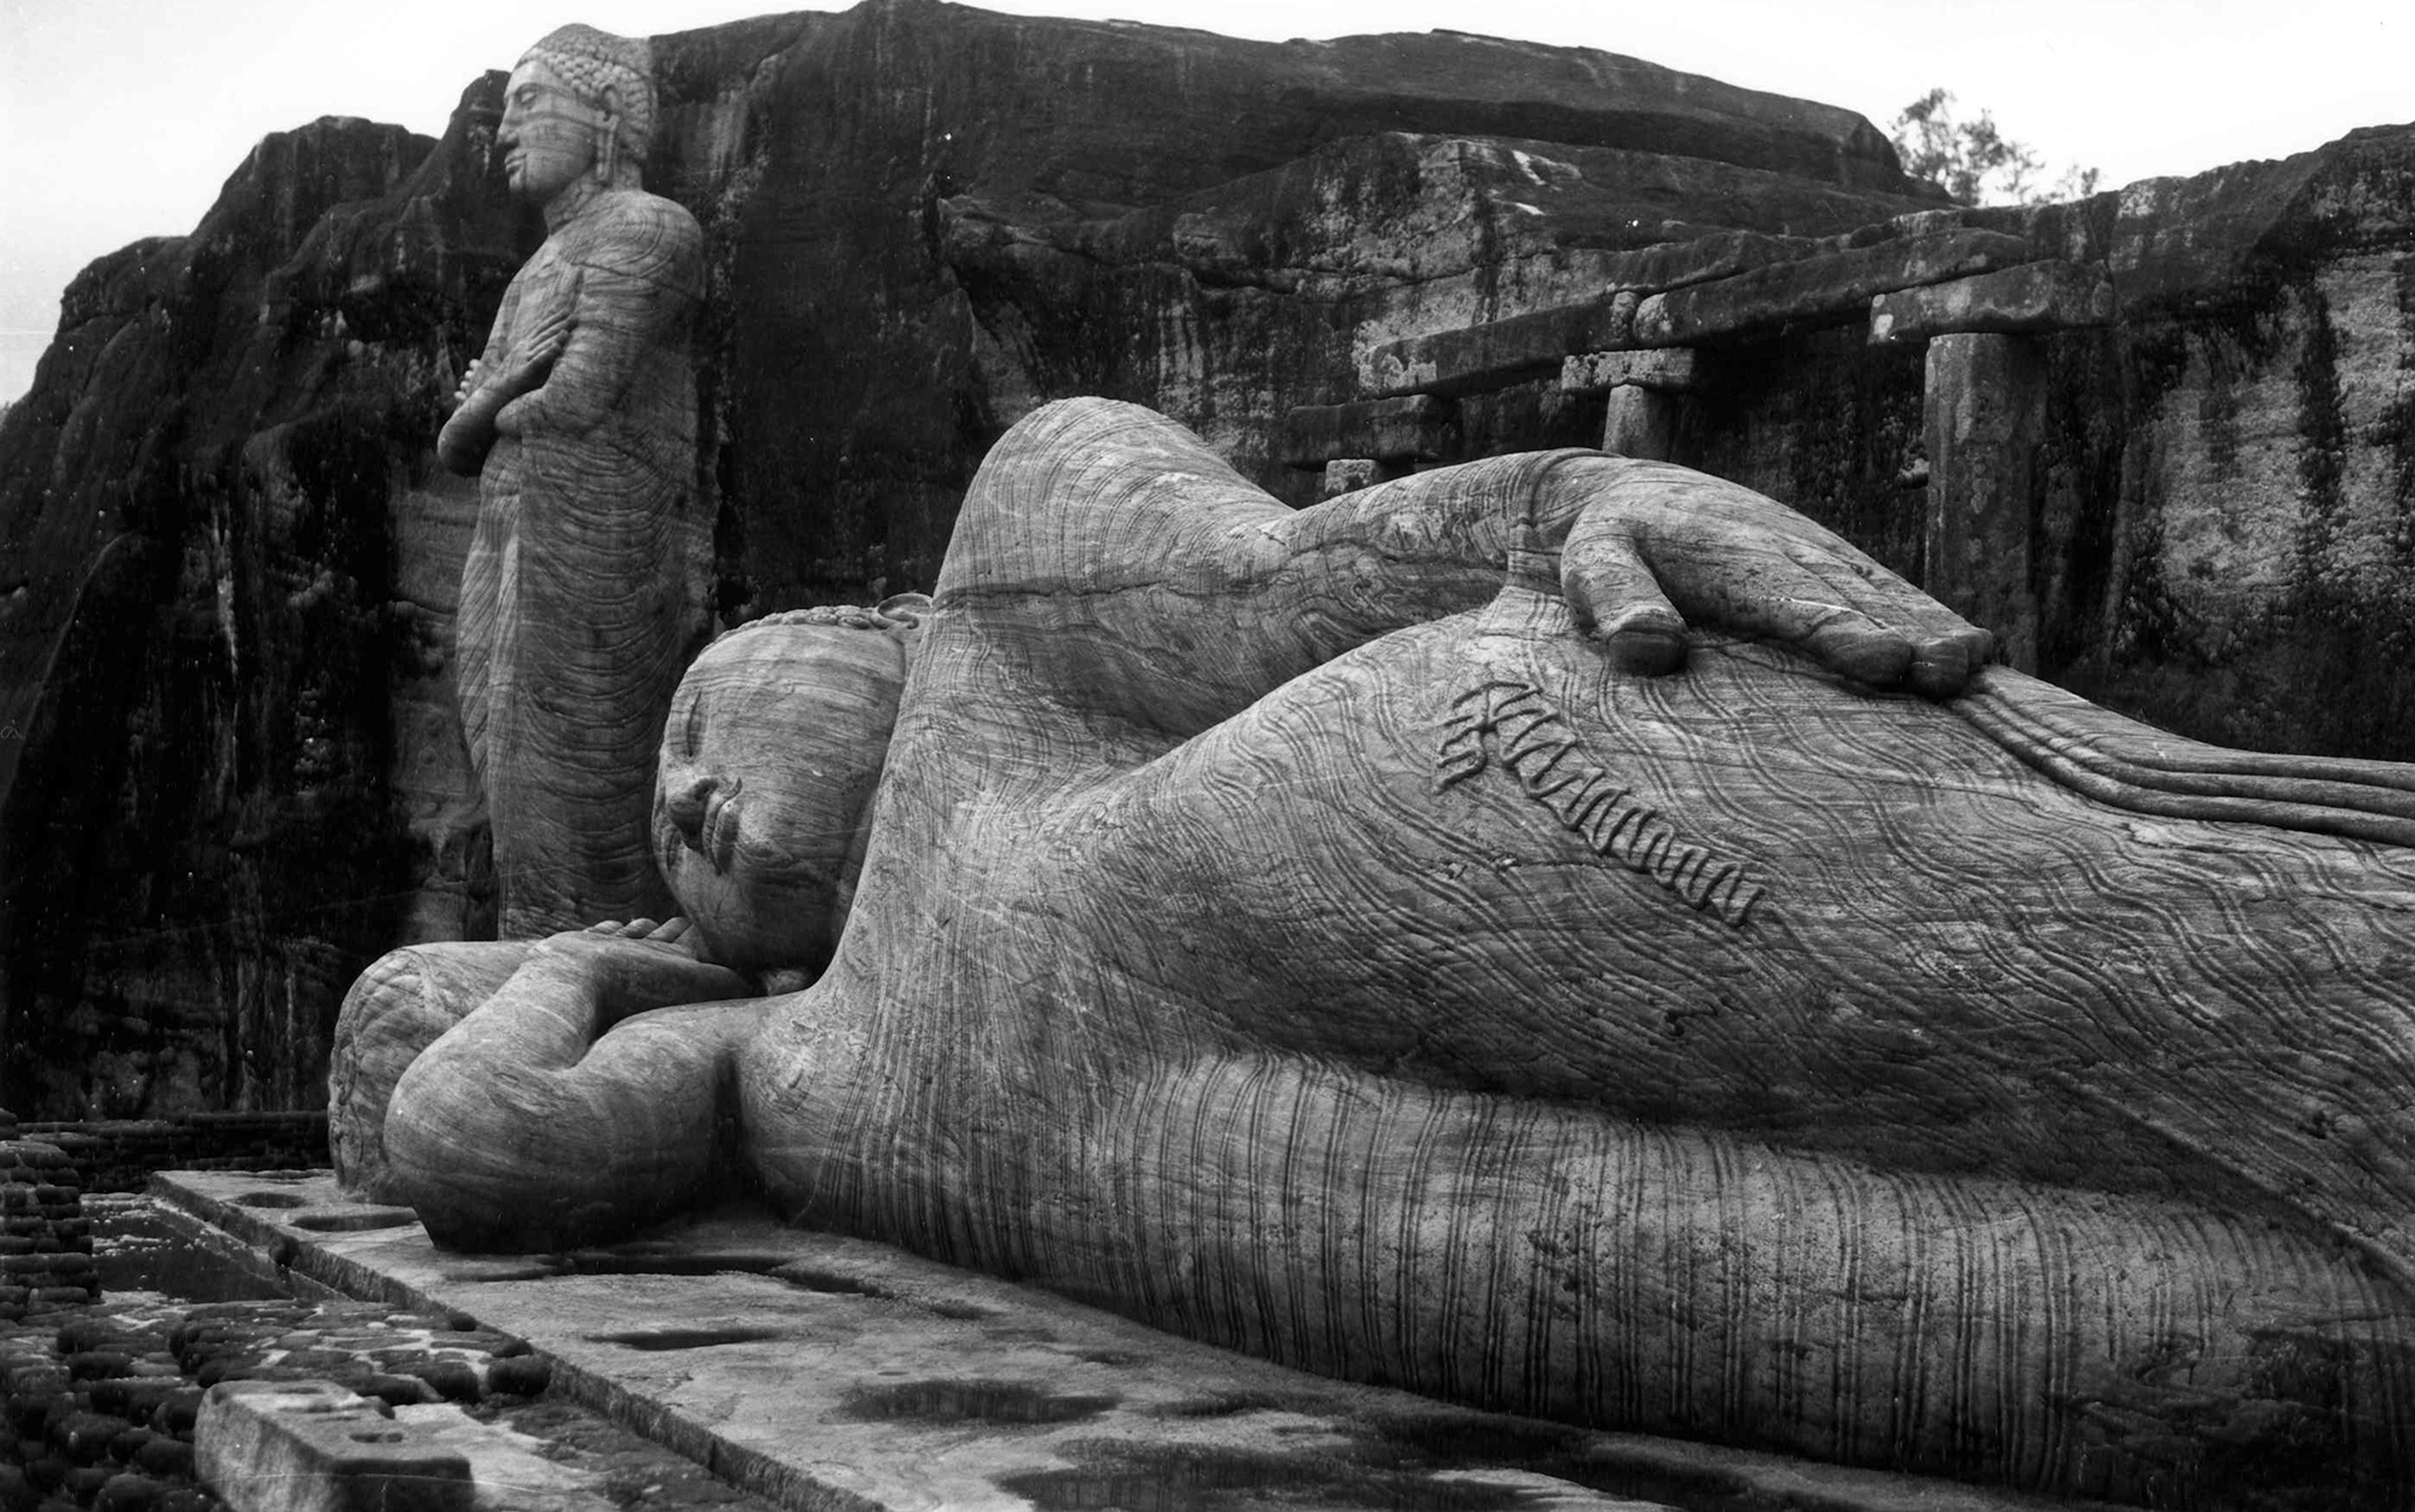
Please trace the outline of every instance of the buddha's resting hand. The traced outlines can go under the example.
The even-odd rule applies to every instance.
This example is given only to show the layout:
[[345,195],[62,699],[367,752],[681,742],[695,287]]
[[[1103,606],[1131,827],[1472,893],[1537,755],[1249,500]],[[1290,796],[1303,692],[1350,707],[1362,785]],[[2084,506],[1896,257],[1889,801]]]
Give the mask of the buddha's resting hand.
[[1789,643],[1841,676],[1881,686],[1905,682],[1934,697],[1955,693],[1984,657],[1990,638],[1831,531],[1753,490],[1678,467],[1575,449],[1488,458],[1414,474],[1291,511],[1237,474],[1204,442],[1165,417],[1123,402],[1087,397],[1042,406],[1000,438],[968,492],[936,595],[939,607],[979,606],[974,634],[1021,636],[1018,660],[1076,705],[1187,735],[1206,728],[1322,662],[1403,627],[1474,607],[1496,592],[1505,561],[1522,579],[1549,571],[1538,553],[1560,552],[1560,589],[1622,671],[1668,672],[1682,661],[1688,623]]
[[569,300],[555,307],[516,347],[518,354],[507,363],[472,359],[456,388],[454,411],[440,433],[437,447],[440,462],[457,473],[474,476],[500,434],[518,434],[518,426],[510,418],[514,402],[541,388],[568,346],[577,325]]
[[483,404],[494,410],[540,386],[567,347],[576,323],[571,306],[566,302],[549,312],[519,345],[518,355],[509,363],[490,367],[482,356],[471,359],[452,396],[457,409],[480,397]]
[[1951,696],[1988,657],[1992,638],[1830,531],[1748,488],[1668,464],[1626,461],[1603,473],[1561,543],[1561,587],[1581,624],[1591,630],[1620,670],[1654,676],[1683,665],[1688,619],[1792,644],[1845,677],[1881,687],[1905,683],[1928,696]]
[[490,383],[502,399],[509,402],[540,388],[568,346],[576,327],[573,300],[567,298],[551,307],[518,347],[515,358]]
[[596,924],[584,930],[555,935],[538,943],[532,953],[531,967],[547,975],[575,975],[592,995],[595,1008],[593,1032],[599,1035],[629,1015],[663,1008],[754,996],[758,989],[740,973],[704,959],[701,937],[685,918],[674,918],[660,924],[650,919]]

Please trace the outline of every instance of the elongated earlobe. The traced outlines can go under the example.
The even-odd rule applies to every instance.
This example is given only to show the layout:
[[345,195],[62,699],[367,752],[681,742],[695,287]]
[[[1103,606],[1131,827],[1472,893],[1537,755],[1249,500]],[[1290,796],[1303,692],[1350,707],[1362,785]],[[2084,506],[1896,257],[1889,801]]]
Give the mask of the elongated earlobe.
[[601,91],[599,129],[601,137],[596,155],[601,184],[608,188],[616,186],[621,147],[622,101],[618,88],[608,86]]

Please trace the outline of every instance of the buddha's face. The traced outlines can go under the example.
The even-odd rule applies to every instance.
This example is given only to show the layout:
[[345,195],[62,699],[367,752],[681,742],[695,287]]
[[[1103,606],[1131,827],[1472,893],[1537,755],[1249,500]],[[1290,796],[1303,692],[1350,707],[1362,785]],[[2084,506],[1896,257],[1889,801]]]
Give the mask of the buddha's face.
[[505,108],[497,134],[497,148],[503,152],[506,180],[515,197],[541,206],[588,176],[596,164],[598,142],[606,123],[603,114],[580,101],[547,63],[533,56],[521,62],[506,84]]
[[782,966],[818,971],[827,961],[850,901],[871,803],[894,721],[906,658],[899,643],[883,633],[794,624],[752,630],[718,642],[698,658],[674,696],[666,726],[655,796],[654,846],[662,874],[685,915],[697,922],[714,961],[754,972]]

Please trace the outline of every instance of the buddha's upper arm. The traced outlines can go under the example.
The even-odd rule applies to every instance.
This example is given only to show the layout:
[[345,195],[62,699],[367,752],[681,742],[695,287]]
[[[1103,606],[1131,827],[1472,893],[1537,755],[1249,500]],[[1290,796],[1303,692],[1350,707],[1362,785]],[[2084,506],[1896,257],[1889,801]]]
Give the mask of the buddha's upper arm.
[[689,317],[700,290],[701,238],[694,220],[675,205],[663,202],[620,217],[610,234],[599,239],[576,264],[577,289],[569,340],[542,390],[539,408],[558,428],[577,429],[594,424],[623,395],[647,352],[665,342]]

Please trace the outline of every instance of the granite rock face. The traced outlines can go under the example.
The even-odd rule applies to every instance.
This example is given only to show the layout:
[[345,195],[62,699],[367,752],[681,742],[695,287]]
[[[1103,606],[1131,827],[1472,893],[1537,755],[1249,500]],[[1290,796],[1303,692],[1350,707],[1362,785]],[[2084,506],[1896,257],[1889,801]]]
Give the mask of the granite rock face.
[[[2226,742],[2406,757],[2415,690],[2396,648],[2415,637],[2399,520],[2415,473],[2404,372],[2415,363],[2415,130],[2365,132],[2320,152],[2032,211],[1943,211],[1861,117],[1600,53],[1448,34],[1268,44],[1127,24],[1011,18],[924,0],[876,0],[848,13],[775,16],[654,40],[661,112],[646,184],[692,211],[705,233],[697,486],[682,550],[689,597],[718,627],[787,607],[929,588],[975,465],[1005,427],[1047,399],[1086,392],[1141,401],[1178,419],[1284,502],[1313,501],[1327,470],[1285,455],[1292,411],[1365,399],[1373,354],[1491,322],[1591,329],[1545,313],[1632,290],[1703,284],[1823,246],[1975,233],[2108,274],[2118,323],[2041,337],[2050,377],[2032,510],[2040,668],[2129,711]],[[326,121],[263,142],[194,233],[128,247],[78,279],[34,390],[0,421],[0,1099],[38,1116],[316,1105],[337,1005],[363,964],[394,945],[493,933],[489,842],[460,739],[451,637],[475,489],[436,470],[430,446],[452,386],[543,227],[511,204],[490,157],[501,74],[472,85],[441,142],[355,121]],[[1918,581],[1922,577],[1923,352],[1781,313],[1718,350],[1674,408],[1673,457],[1801,507]],[[1562,350],[1428,416],[1454,459],[1600,441],[1608,396],[1560,387]]]
[[[2028,497],[2038,670],[2077,691],[2195,738],[2258,749],[2406,760],[2415,756],[2415,678],[2404,651],[2415,637],[2415,565],[2406,524],[2415,481],[2415,126],[2363,129],[2316,152],[2132,186],[2065,205],[1954,213],[1957,222],[2025,239],[2032,256],[2103,274],[2116,303],[2109,324],[2095,291],[2066,300],[2065,328],[2036,337],[2046,404]],[[1858,327],[1801,328],[1725,352],[1685,412],[1677,458],[1784,498],[1925,584],[1922,482],[1937,460],[1923,448],[1923,347],[1917,338],[1869,345]]]
[[[785,606],[928,587],[964,486],[992,438],[1044,397],[1102,391],[1163,407],[1304,500],[1315,482],[1270,462],[1272,427],[1291,406],[1348,397],[1351,332],[1367,319],[1466,319],[1584,283],[1587,258],[1701,230],[1831,232],[1926,202],[1861,117],[1598,53],[1448,35],[1266,44],[1140,26],[1009,18],[921,0],[879,0],[845,14],[773,17],[656,40],[661,117],[647,182],[695,212],[707,236],[706,309],[698,335],[698,507],[688,524],[691,590],[723,622]],[[475,489],[434,469],[430,448],[447,395],[542,227],[511,204],[489,156],[502,75],[472,87],[442,142],[338,119],[263,141],[194,233],[140,243],[95,264],[66,295],[59,339],[0,431],[0,798],[7,930],[0,1016],[8,1099],[33,1113],[120,1115],[316,1102],[336,1005],[363,963],[393,943],[492,932],[486,834],[459,741],[449,647]],[[1494,446],[1552,423],[1528,406],[1474,438]]]
[[[2318,153],[2134,186],[2093,217],[2126,311],[2123,326],[2059,350],[2054,419],[2064,467],[2041,498],[2042,543],[2064,530],[2041,591],[2061,595],[2065,619],[2055,630],[2070,685],[2202,738],[2263,748],[2409,759],[2415,752],[2415,127],[2362,130]],[[2103,587],[2092,599],[2083,587],[2099,572]]]
[[58,336],[31,391],[0,427],[0,847],[7,873],[0,1038],[12,1103],[34,1114],[116,1115],[215,1106],[304,1106],[314,1100],[326,1036],[322,997],[342,992],[362,944],[406,928],[417,878],[393,795],[418,743],[409,678],[442,654],[410,593],[416,545],[450,550],[412,499],[447,346],[500,292],[518,228],[469,151],[467,114],[444,146],[393,127],[330,118],[261,142],[191,235],[142,242],[94,264],[67,291]]

